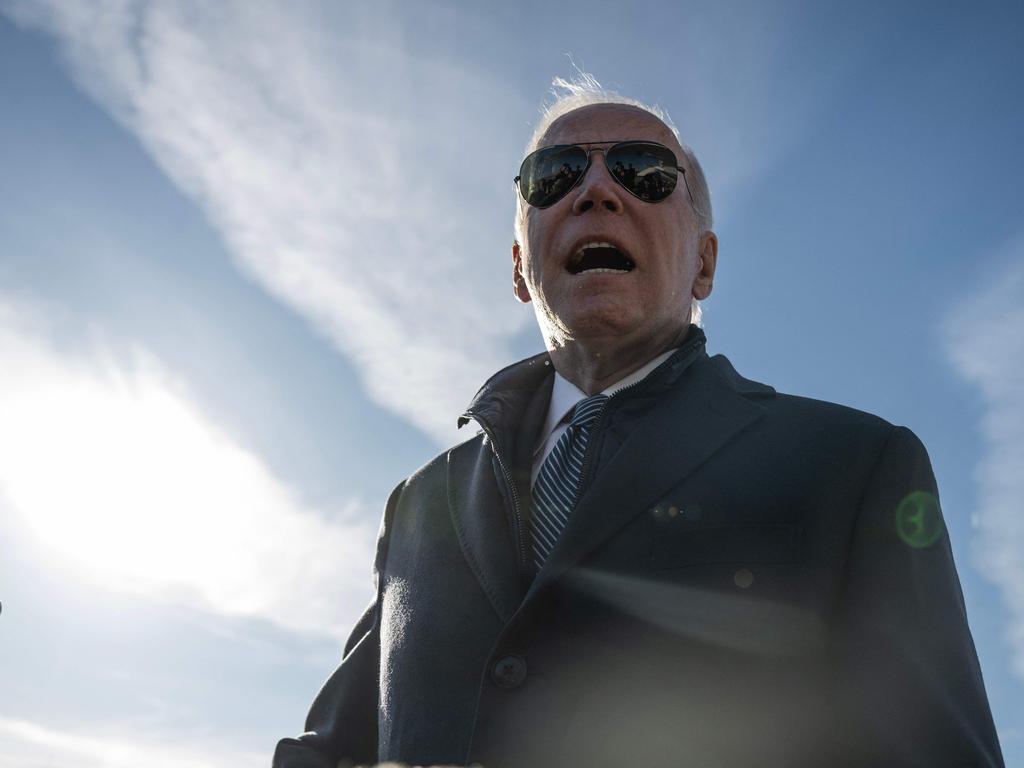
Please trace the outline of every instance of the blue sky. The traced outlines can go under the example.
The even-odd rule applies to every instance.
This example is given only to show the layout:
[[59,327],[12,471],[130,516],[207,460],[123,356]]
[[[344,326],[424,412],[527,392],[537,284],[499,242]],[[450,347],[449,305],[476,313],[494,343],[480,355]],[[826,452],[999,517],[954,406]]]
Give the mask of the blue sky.
[[511,298],[512,177],[552,78],[573,73],[569,57],[608,86],[665,108],[703,161],[711,186],[721,250],[716,290],[704,309],[710,350],[727,354],[742,373],[793,393],[846,403],[911,427],[929,446],[1007,765],[1024,765],[1024,581],[1024,283],[1022,17],[1018,4],[753,3],[579,4],[66,2],[0,2],[0,601],[0,766],[265,766],[277,737],[297,733],[314,692],[339,659],[341,640],[370,597],[371,548],[383,502],[395,483],[456,439],[455,418],[492,370],[541,348],[531,311]]

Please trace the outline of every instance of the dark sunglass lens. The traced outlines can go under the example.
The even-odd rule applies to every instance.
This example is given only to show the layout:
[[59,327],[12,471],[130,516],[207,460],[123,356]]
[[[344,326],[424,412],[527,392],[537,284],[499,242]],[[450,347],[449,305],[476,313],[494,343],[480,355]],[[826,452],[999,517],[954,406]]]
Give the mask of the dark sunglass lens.
[[677,181],[676,159],[671,150],[658,144],[639,142],[631,142],[617,145],[607,152],[606,162],[610,172],[624,188],[640,199],[650,202],[658,202],[668,197],[675,188]]
[[587,165],[587,154],[582,148],[575,146],[558,146],[541,149],[529,155],[524,161],[520,170],[520,191],[525,201],[533,206],[542,208],[552,205],[564,196],[576,184]]

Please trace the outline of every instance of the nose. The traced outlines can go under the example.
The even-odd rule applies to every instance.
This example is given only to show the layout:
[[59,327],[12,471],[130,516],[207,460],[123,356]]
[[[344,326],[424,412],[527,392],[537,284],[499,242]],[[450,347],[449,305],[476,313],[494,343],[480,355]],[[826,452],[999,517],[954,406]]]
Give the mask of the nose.
[[606,165],[603,151],[594,149],[590,159],[590,166],[581,182],[572,206],[572,213],[581,214],[593,208],[598,207],[616,213],[621,213],[623,209],[622,190],[612,177]]

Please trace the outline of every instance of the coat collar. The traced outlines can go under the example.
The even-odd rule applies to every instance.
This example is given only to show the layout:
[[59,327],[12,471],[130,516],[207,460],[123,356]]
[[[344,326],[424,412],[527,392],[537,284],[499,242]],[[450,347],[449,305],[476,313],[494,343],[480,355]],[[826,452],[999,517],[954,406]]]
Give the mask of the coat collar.
[[[500,617],[506,622],[517,609],[663,495],[763,414],[764,406],[757,401],[774,396],[773,388],[742,378],[723,355],[709,358],[704,350],[705,336],[695,325],[680,350],[653,372],[643,387],[644,396],[659,396],[659,403],[641,419],[621,449],[601,471],[579,501],[567,527],[545,565],[527,589],[516,566],[516,521],[507,517],[500,493],[511,493],[511,489],[495,489],[495,453],[514,474],[521,505],[527,505],[529,467],[523,468],[524,446],[531,446],[545,411],[537,405],[549,393],[554,375],[546,352],[498,371],[480,390],[458,422],[460,426],[475,418],[487,434],[449,451],[449,506],[464,554]],[[681,429],[688,439],[679,440]]]
[[725,356],[709,357],[702,352],[685,370],[657,406],[639,421],[620,449],[595,478],[579,500],[559,540],[526,596],[527,601],[640,514],[649,508],[738,435],[765,414],[763,399],[774,397],[774,388],[739,377]]

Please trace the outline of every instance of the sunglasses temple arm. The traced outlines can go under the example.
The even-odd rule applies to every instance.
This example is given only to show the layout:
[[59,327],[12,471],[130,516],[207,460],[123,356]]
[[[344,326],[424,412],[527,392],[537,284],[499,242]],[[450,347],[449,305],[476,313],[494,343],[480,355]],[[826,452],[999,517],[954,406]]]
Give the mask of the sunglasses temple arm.
[[697,205],[693,197],[689,187],[688,181],[686,177],[686,169],[680,166],[677,166],[677,170],[681,172],[683,176],[684,182],[691,205],[695,212],[702,216],[705,215]]

